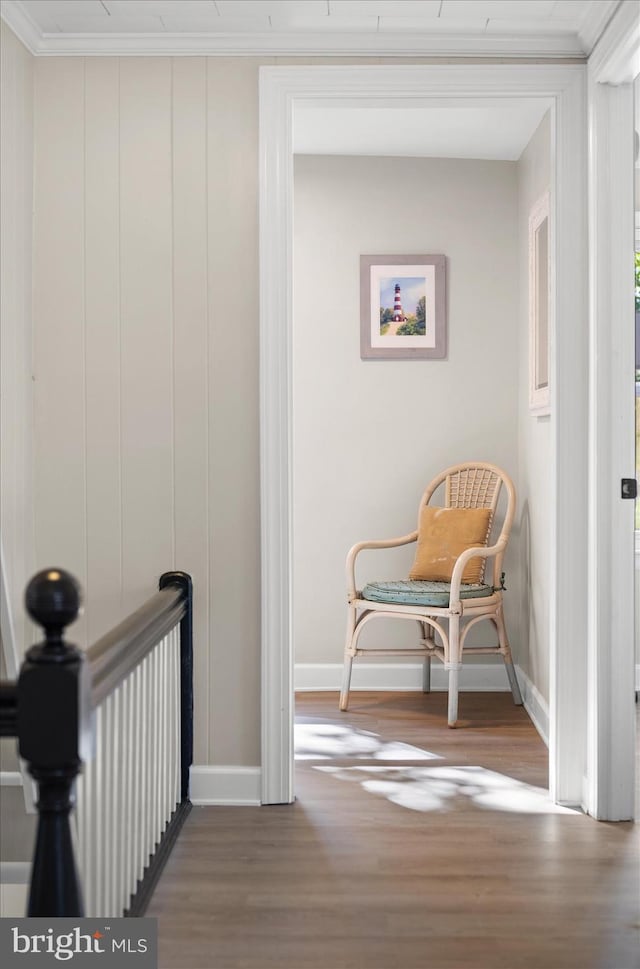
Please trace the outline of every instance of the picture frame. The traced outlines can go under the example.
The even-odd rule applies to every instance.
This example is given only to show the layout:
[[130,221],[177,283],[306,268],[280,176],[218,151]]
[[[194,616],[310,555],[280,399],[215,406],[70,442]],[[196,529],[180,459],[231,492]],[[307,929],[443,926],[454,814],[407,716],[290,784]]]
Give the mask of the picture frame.
[[550,335],[551,313],[550,284],[550,196],[547,190],[530,209],[528,237],[529,273],[528,304],[529,308],[529,399],[530,411],[537,416],[550,415]]
[[361,314],[361,359],[444,359],[447,351],[446,304],[446,259],[443,254],[431,255],[360,255]]

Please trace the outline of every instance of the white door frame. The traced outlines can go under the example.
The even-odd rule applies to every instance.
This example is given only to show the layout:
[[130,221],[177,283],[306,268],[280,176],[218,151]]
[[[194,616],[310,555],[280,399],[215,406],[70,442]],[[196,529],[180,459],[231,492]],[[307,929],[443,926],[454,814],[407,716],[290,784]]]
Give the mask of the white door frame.
[[634,215],[633,77],[640,72],[640,23],[635,2],[622,4],[590,58],[588,68],[589,128],[590,367],[589,447],[590,451],[589,542],[588,735],[586,810],[598,819],[614,821],[633,818],[635,785],[634,632],[634,501],[621,500],[620,478],[635,478],[634,351],[635,334],[633,287]]
[[586,763],[587,631],[587,537],[588,343],[585,325],[587,311],[586,130],[586,67],[579,65],[480,65],[263,67],[260,72],[260,296],[262,618],[262,803],[287,803],[293,799],[293,663],[291,608],[292,300],[292,230],[293,184],[292,119],[295,99],[338,98],[468,98],[471,106],[478,97],[545,97],[554,103],[553,141],[555,158],[552,197],[555,201],[555,287],[556,331],[551,350],[552,397],[551,438],[552,521],[550,630],[550,790],[555,801],[582,803]]

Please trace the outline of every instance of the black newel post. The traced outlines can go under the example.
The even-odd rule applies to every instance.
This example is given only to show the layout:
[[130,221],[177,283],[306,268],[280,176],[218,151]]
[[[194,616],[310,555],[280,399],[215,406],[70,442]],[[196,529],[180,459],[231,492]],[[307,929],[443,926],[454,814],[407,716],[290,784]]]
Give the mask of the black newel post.
[[193,608],[193,588],[191,575],[184,572],[175,571],[162,574],[158,585],[160,589],[173,585],[179,586],[183,591],[186,607],[185,614],[181,621],[180,628],[181,739],[181,798],[184,803],[189,797],[189,770],[193,760],[193,624],[192,620]]
[[39,788],[38,812],[39,818],[27,915],[33,917],[78,917],[84,914],[81,888],[75,862],[69,820],[69,816],[73,803],[73,784],[81,768],[82,739],[90,713],[90,698],[83,655],[74,647],[64,642],[64,629],[78,617],[81,601],[80,587],[74,577],[63,570],[49,569],[39,573],[29,582],[25,598],[27,610],[36,623],[44,628],[45,640],[28,650],[18,679],[17,700],[19,750]]

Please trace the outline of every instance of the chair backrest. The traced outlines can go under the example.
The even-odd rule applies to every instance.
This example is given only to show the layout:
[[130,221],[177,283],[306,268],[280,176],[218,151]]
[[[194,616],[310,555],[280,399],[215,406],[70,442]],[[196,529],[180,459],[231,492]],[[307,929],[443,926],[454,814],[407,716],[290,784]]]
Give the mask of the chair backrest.
[[[501,490],[503,486],[507,497],[507,507],[500,534],[492,544],[508,541],[515,514],[516,504],[515,488],[511,479],[502,469],[490,463],[484,462],[470,462],[449,467],[438,475],[427,485],[419,506],[419,515],[424,505],[428,504],[439,487],[444,483],[445,487],[445,496],[444,507],[467,508],[487,508],[491,509],[486,539],[488,543]],[[493,585],[499,587],[500,581],[504,549],[494,558],[493,573]]]

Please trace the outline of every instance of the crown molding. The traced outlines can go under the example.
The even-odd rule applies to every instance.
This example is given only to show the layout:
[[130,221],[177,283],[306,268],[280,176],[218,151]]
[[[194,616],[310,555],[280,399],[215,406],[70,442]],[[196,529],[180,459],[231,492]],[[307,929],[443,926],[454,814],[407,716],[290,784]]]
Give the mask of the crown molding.
[[293,33],[156,33],[150,34],[42,33],[24,11],[18,0],[1,0],[0,15],[34,56],[132,56],[139,55],[264,56],[300,56],[397,57],[453,57],[457,56],[488,57],[540,58],[583,60],[585,55],[577,34],[546,34],[524,35],[512,34],[484,35],[459,33],[445,34],[301,32]]
[[597,42],[589,59],[589,74],[596,82],[614,84],[631,83],[640,72],[640,19],[636,0],[622,0]]
[[625,0],[600,0],[600,2],[589,6],[585,15],[578,34],[582,47],[586,54],[590,55],[618,9],[623,4]]
[[16,0],[0,0],[0,16],[23,44],[32,54],[36,54],[42,39],[42,35],[38,28]]

